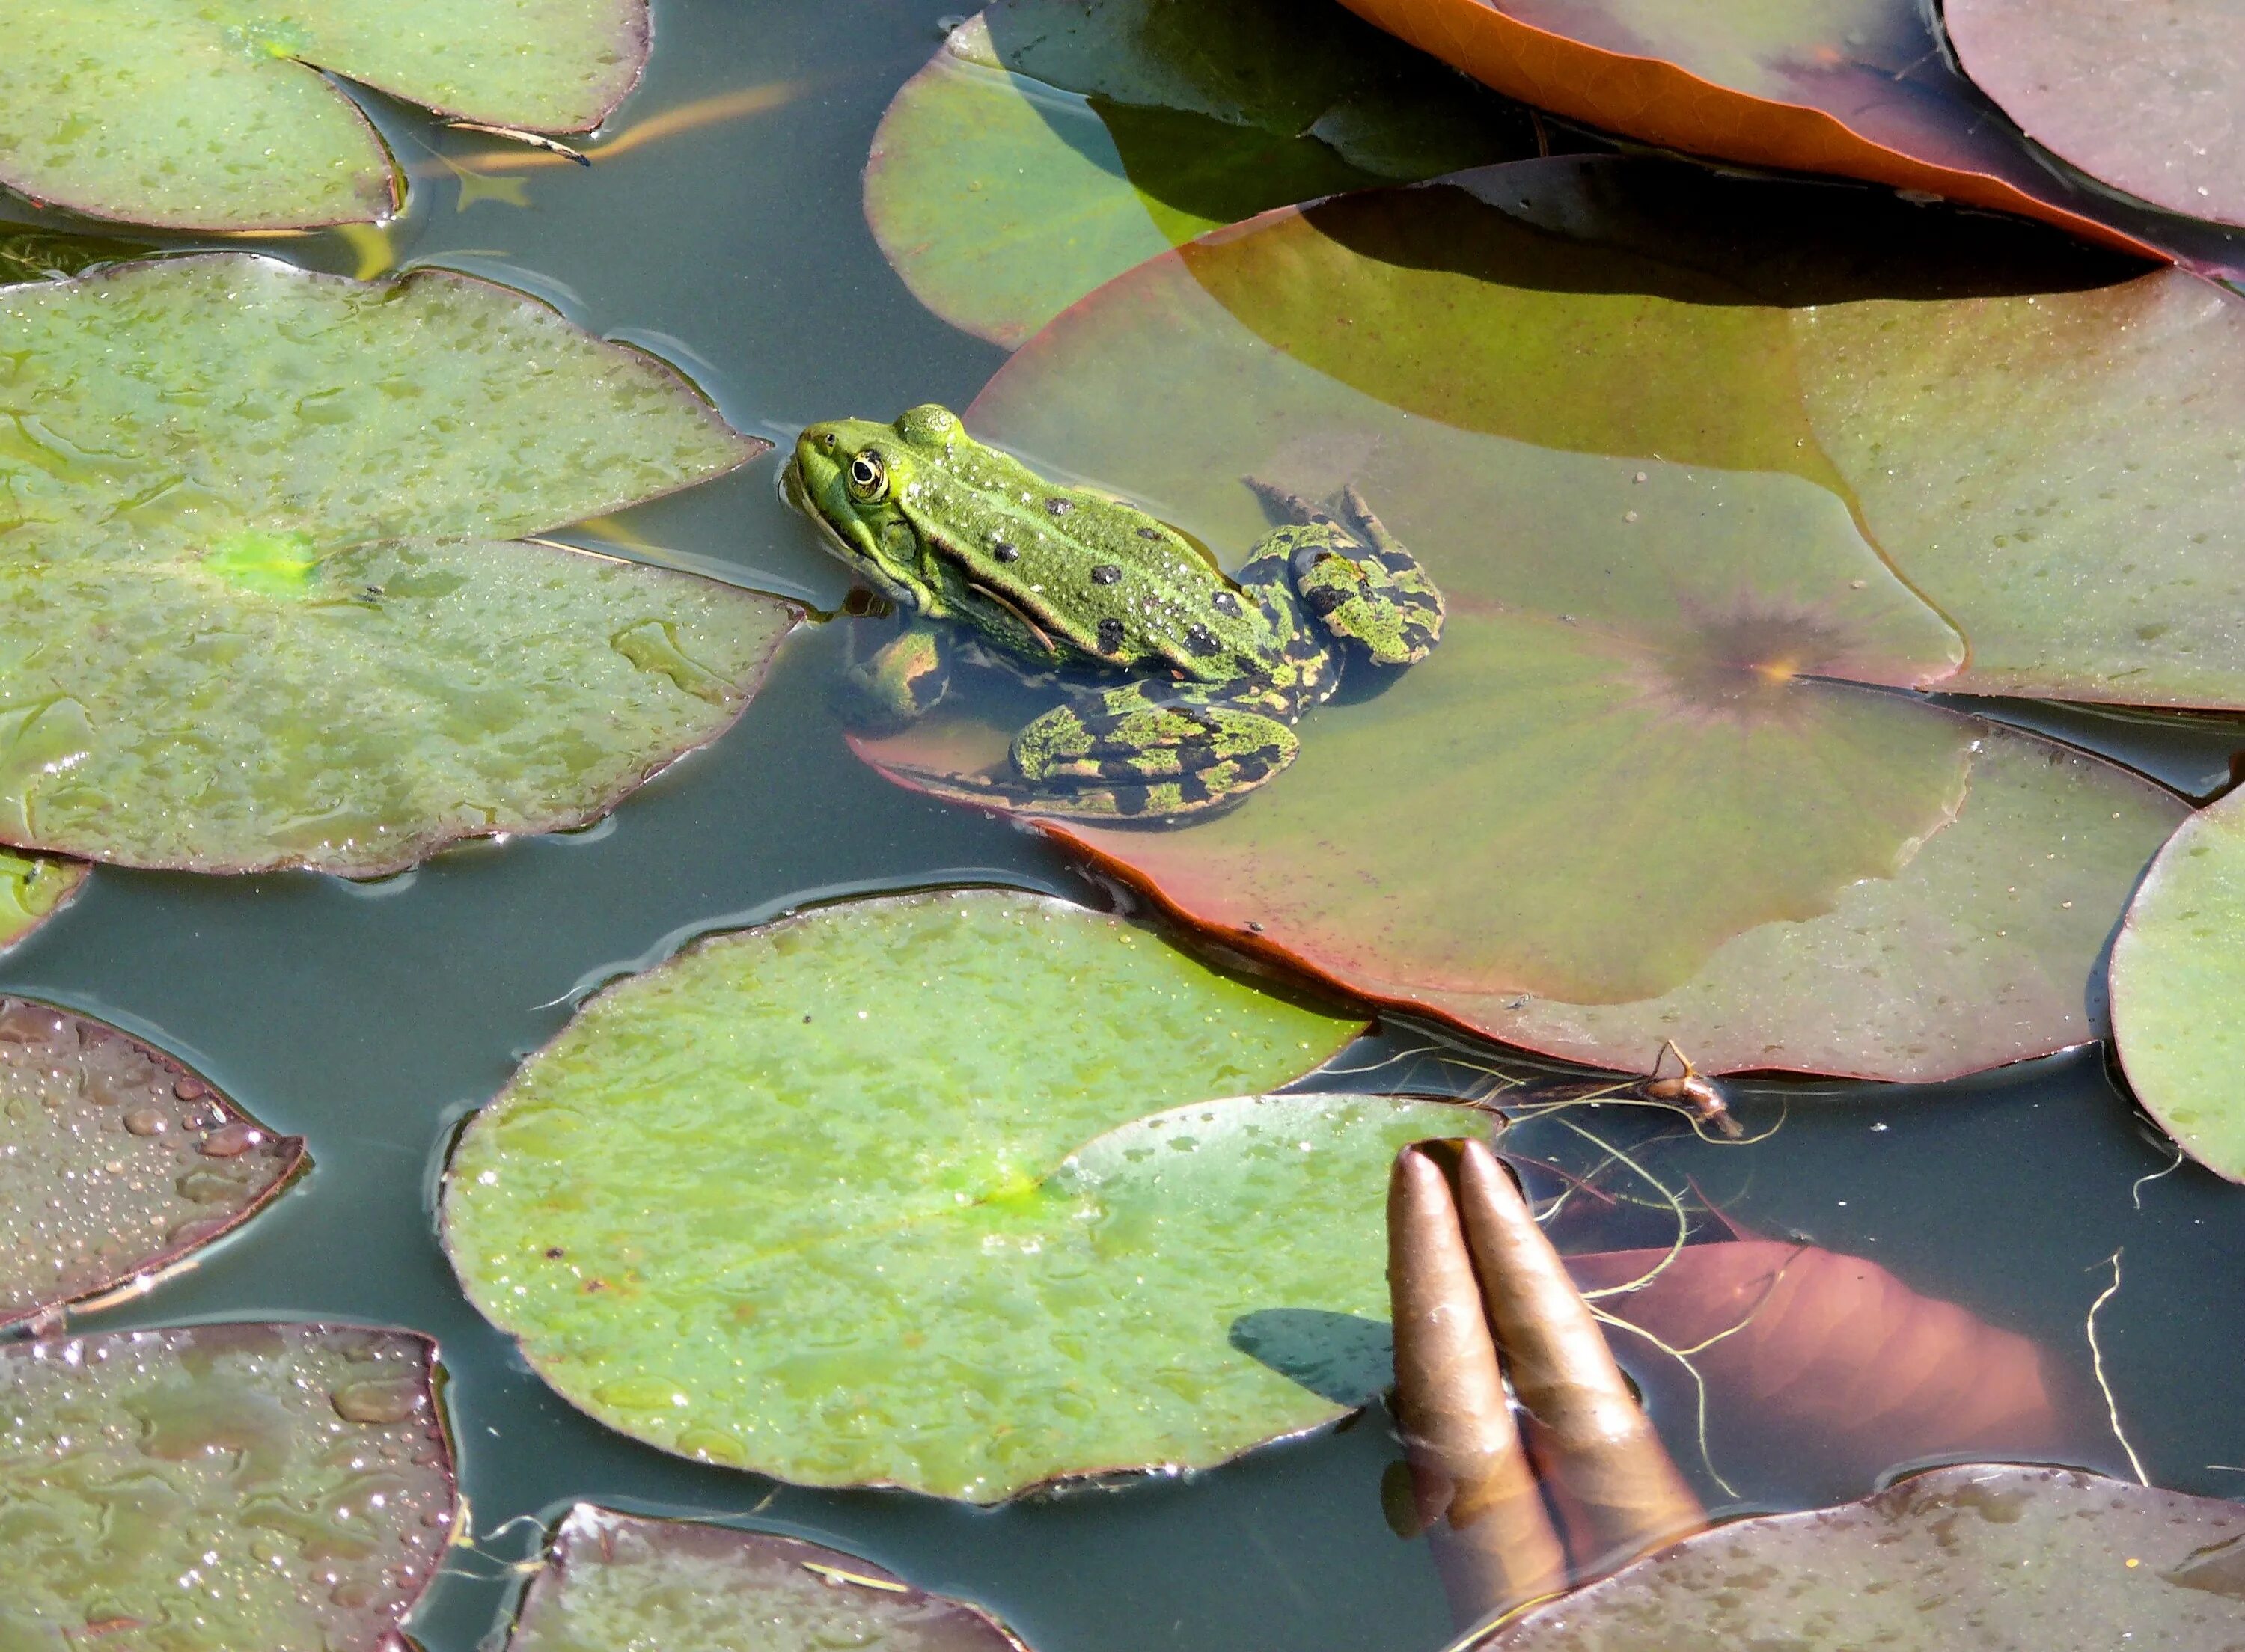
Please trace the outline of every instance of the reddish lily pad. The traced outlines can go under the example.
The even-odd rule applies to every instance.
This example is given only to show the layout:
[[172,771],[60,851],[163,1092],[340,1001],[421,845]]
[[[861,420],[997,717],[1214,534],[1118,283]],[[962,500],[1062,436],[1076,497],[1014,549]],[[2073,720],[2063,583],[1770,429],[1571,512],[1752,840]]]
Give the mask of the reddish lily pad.
[[0,1601],[0,1644],[44,1652],[109,1642],[182,1652],[317,1647],[330,1652],[393,1652],[399,1626],[434,1577],[457,1512],[451,1460],[432,1388],[434,1344],[413,1333],[294,1324],[215,1325],[0,1345],[0,1540],[7,1556],[7,1587]]
[[892,1652],[1025,1652],[1021,1643],[988,1615],[964,1602],[920,1590],[866,1560],[802,1540],[695,1521],[639,1517],[580,1503],[560,1524],[543,1567],[529,1586],[506,1645],[509,1652],[611,1652],[626,1646],[659,1647],[662,1652],[737,1652],[744,1625],[754,1624],[756,1652],[824,1652],[840,1647],[878,1647]]
[[580,825],[738,717],[794,612],[782,603],[707,580],[540,544],[481,542],[538,532],[731,470],[763,445],[734,432],[668,368],[638,352],[593,339],[519,294],[437,271],[374,285],[302,274],[261,259],[219,256],[128,267],[79,281],[0,288],[0,842],[127,864],[220,872],[297,865],[359,875],[398,869],[465,836]]
[[42,856],[27,856],[0,850],[0,951],[21,940],[68,904],[84,883],[88,870],[82,863]]
[[1480,1644],[1489,1652],[1689,1652],[1709,1647],[1882,1647],[1899,1652],[1935,1652],[1962,1646],[2037,1652],[2106,1652],[2114,1646],[2157,1646],[2164,1652],[2227,1652],[2237,1644],[2240,1593],[2245,1593],[2245,1507],[2059,1469],[1977,1465],[1936,1470],[1843,1507],[1745,1520],[1692,1536],[1604,1580],[1535,1610]]
[[268,1131],[176,1060],[102,1022],[44,1004],[0,997],[0,1327],[161,1269],[245,1221],[284,1187],[303,1162],[304,1141]]
[[646,0],[518,0],[501,7],[471,0],[390,0],[375,8],[344,0],[294,0],[283,11],[187,0],[71,0],[15,8],[0,71],[0,184],[86,214],[180,229],[238,230],[314,227],[384,218],[398,206],[393,165],[376,131],[328,74],[344,76],[444,113],[520,129],[591,131],[636,83],[650,44]]
[[[1424,1006],[1493,1035],[1601,1064],[1641,1068],[1670,1035],[1708,1068],[1781,1067],[1925,1080],[2040,1053],[2095,1036],[2086,988],[2114,915],[2181,805],[2125,772],[1890,691],[1950,681],[1964,646],[1859,532],[1813,416],[1795,328],[1843,326],[1850,305],[1765,306],[1714,269],[1671,267],[1595,237],[1647,175],[1623,162],[1529,163],[1267,216],[1142,266],[1057,322],[995,376],[968,419],[1035,463],[1120,489],[1236,559],[1265,528],[1250,476],[1316,498],[1356,484],[1450,597],[1449,630],[1430,660],[1306,719],[1301,758],[1228,815],[1156,831],[1043,823],[1190,918],[1380,999]],[[982,707],[956,681],[957,702],[904,735],[857,744],[894,779],[973,798],[1022,713]],[[1974,300],[1919,307],[1969,319]],[[2227,669],[2245,693],[2245,649]]]
[[2151,6],[2124,0],[1945,0],[1942,17],[1962,67],[2032,139],[2101,181],[2172,212],[2245,226],[2245,136],[2235,114],[2245,91],[2245,18],[2219,0],[2174,0]]

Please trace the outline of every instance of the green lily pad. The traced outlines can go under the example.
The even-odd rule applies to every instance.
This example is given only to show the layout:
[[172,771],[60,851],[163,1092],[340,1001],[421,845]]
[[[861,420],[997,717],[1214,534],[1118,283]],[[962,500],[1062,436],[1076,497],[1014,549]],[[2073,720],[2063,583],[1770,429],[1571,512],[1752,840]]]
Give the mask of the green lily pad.
[[303,1163],[303,1141],[270,1132],[178,1061],[105,1023],[47,1005],[0,997],[0,1328],[166,1267],[250,1217],[282,1188]]
[[84,883],[87,870],[82,863],[39,856],[24,856],[0,850],[0,951],[22,939],[68,903]]
[[2187,1153],[2228,1180],[2245,1181],[2245,1111],[2237,1101],[2237,1078],[2245,1060],[2245,1031],[2237,1014],[2245,992],[2245,794],[2233,792],[2182,822],[2145,877],[2113,946],[2110,979],[2113,1031],[2121,1063],[2135,1096]]
[[10,17],[9,51],[0,60],[0,185],[90,215],[188,230],[277,229],[379,220],[399,206],[393,165],[376,132],[328,74],[343,76],[443,113],[520,129],[591,131],[636,83],[649,47],[646,0],[519,0],[501,8],[454,0],[401,0],[371,8],[346,0],[297,0],[281,10],[243,0],[74,0]]
[[432,1390],[434,1344],[411,1333],[293,1324],[243,1324],[0,1344],[0,1542],[8,1556],[7,1588],[0,1604],[0,1646],[43,1652],[101,1643],[187,1652],[318,1647],[330,1652],[390,1652],[399,1625],[435,1575],[456,1514],[451,1460]]
[[[969,411],[970,423],[1039,464],[1125,491],[1235,560],[1267,528],[1250,476],[1316,498],[1355,484],[1447,592],[1448,628],[1431,658],[1306,717],[1301,757],[1230,813],[1154,831],[1041,823],[1196,922],[1376,999],[1427,1007],[1493,1035],[1605,1065],[1641,1069],[1671,1035],[1706,1067],[1792,1067],[1930,1080],[2093,1038],[2086,992],[2112,921],[2181,805],[2126,773],[1892,691],[1953,682],[1964,643],[1862,535],[1812,420],[1792,329],[1849,309],[1797,267],[1787,278],[1820,301],[1798,311],[1756,302],[1714,260],[1663,267],[1643,249],[1636,205],[1675,172],[1579,160],[1491,168],[1447,184],[1363,194],[1214,234],[1113,282],[1013,358]],[[1025,710],[987,704],[961,679],[935,719],[858,748],[895,778],[942,794],[975,798]],[[1782,207],[1790,192],[1712,191],[1687,206]],[[1730,226],[1715,217],[1688,256],[1719,251]]]
[[792,613],[782,603],[690,577],[540,545],[484,543],[575,521],[729,470],[756,451],[661,362],[588,337],[538,304],[477,281],[433,271],[378,285],[304,274],[262,260],[225,255],[130,267],[85,281],[0,289],[0,841],[102,861],[207,871],[302,865],[358,875],[397,869],[464,836],[569,827],[598,816],[668,760],[721,733],[742,711]]
[[1286,1003],[1211,972],[1133,925],[1041,897],[986,890],[853,902],[708,943],[595,999],[465,1130],[444,1181],[444,1236],[469,1295],[566,1398],[613,1425],[668,1450],[815,1485],[891,1484],[987,1503],[1059,1477],[1162,1466],[1197,1467],[1339,1416],[1344,1401],[1303,1386],[1234,1345],[1243,1317],[1299,1309],[1340,1315],[1382,1312],[1380,1195],[1387,1160],[1405,1141],[1478,1125],[1455,1107],[1361,1097],[1259,1095],[1330,1057],[1360,1024]]
[[1018,344],[1082,295],[1170,246],[1276,206],[1536,152],[1536,137],[1521,109],[1367,25],[1331,1],[1239,0],[1215,9],[1177,0],[1000,0],[959,28],[896,96],[877,132],[865,179],[866,217],[889,260],[923,303],[953,324],[1003,345]]
[[841,1647],[878,1647],[892,1652],[1024,1652],[1021,1642],[976,1607],[915,1588],[869,1561],[797,1539],[695,1521],[638,1517],[579,1503],[559,1527],[543,1570],[532,1581],[506,1644],[509,1652],[609,1652],[629,1644],[658,1647],[664,1652],[737,1652],[744,1625],[754,1623],[757,1652],[824,1652]]
[[2101,1652],[2119,1645],[2153,1645],[2172,1652],[2222,1652],[2236,1644],[2240,1594],[2245,1594],[2245,1510],[2228,1501],[2194,1497],[2060,1469],[1974,1465],[1938,1469],[1841,1508],[1746,1519],[1688,1538],[1606,1579],[1536,1609],[1481,1644],[1489,1652],[1691,1652],[1709,1647],[1890,1647],[1897,1652],[1936,1652],[1959,1646],[2031,1648],[2037,1652]]

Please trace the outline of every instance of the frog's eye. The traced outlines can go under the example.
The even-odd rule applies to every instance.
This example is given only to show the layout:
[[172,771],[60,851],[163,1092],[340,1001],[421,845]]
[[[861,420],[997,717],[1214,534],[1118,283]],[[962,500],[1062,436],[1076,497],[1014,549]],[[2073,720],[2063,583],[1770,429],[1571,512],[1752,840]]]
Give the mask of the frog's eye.
[[851,496],[864,501],[872,501],[881,497],[887,486],[887,474],[884,464],[876,453],[868,450],[858,453],[852,460],[849,468],[847,486]]

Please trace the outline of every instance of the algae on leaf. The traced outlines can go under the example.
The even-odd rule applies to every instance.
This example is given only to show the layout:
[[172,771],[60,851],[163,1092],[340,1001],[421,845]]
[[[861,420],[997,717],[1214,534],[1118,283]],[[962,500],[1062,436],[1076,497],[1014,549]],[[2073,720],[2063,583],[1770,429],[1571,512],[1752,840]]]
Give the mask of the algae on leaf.
[[0,1344],[0,1551],[6,1554],[6,1588],[0,1594],[0,1644],[42,1649],[112,1643],[180,1652],[322,1648],[324,1652],[390,1652],[399,1625],[435,1576],[457,1513],[451,1458],[433,1391],[434,1344],[413,1333],[301,1324],[234,1324]]
[[83,213],[178,229],[238,230],[315,227],[387,217],[398,205],[393,164],[377,133],[328,74],[347,77],[439,112],[520,129],[591,131],[637,82],[650,42],[646,0],[294,0],[283,9],[249,0],[15,0],[7,17],[7,51],[0,55],[0,185]]
[[591,337],[518,294],[438,271],[375,285],[302,274],[261,259],[224,255],[134,266],[78,281],[0,288],[0,842],[129,864],[223,871],[297,864],[360,875],[397,869],[464,836],[570,827],[598,816],[664,762],[720,734],[743,709],[792,612],[777,601],[685,575],[540,545],[484,543],[564,525],[723,472],[757,452],[661,362]]
[[1240,1321],[1276,1309],[1380,1316],[1380,1194],[1389,1157],[1407,1141],[1487,1127],[1483,1116],[1450,1106],[1335,1094],[1258,1095],[1319,1066],[1359,1024],[1293,1005],[1211,972],[1136,926],[1041,897],[987,890],[853,902],[708,943],[599,997],[466,1127],[446,1175],[445,1242],[470,1295],[566,1399],[630,1434],[677,1452],[816,1485],[890,1484],[987,1502],[1058,1477],[1164,1465],[1198,1466],[1332,1418],[1386,1383],[1382,1373],[1343,1398],[1314,1392],[1241,1350]]

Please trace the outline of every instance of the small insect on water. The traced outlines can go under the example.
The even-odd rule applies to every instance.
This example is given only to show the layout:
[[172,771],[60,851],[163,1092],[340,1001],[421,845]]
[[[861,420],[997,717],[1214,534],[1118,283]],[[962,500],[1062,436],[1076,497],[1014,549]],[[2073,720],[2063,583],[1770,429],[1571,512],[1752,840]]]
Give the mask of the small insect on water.
[[1699,1123],[1713,1125],[1725,1137],[1735,1140],[1743,1134],[1742,1126],[1732,1116],[1719,1086],[1700,1073],[1672,1039],[1665,1041],[1652,1070],[1636,1087],[1638,1093],[1648,1100],[1681,1103]]

